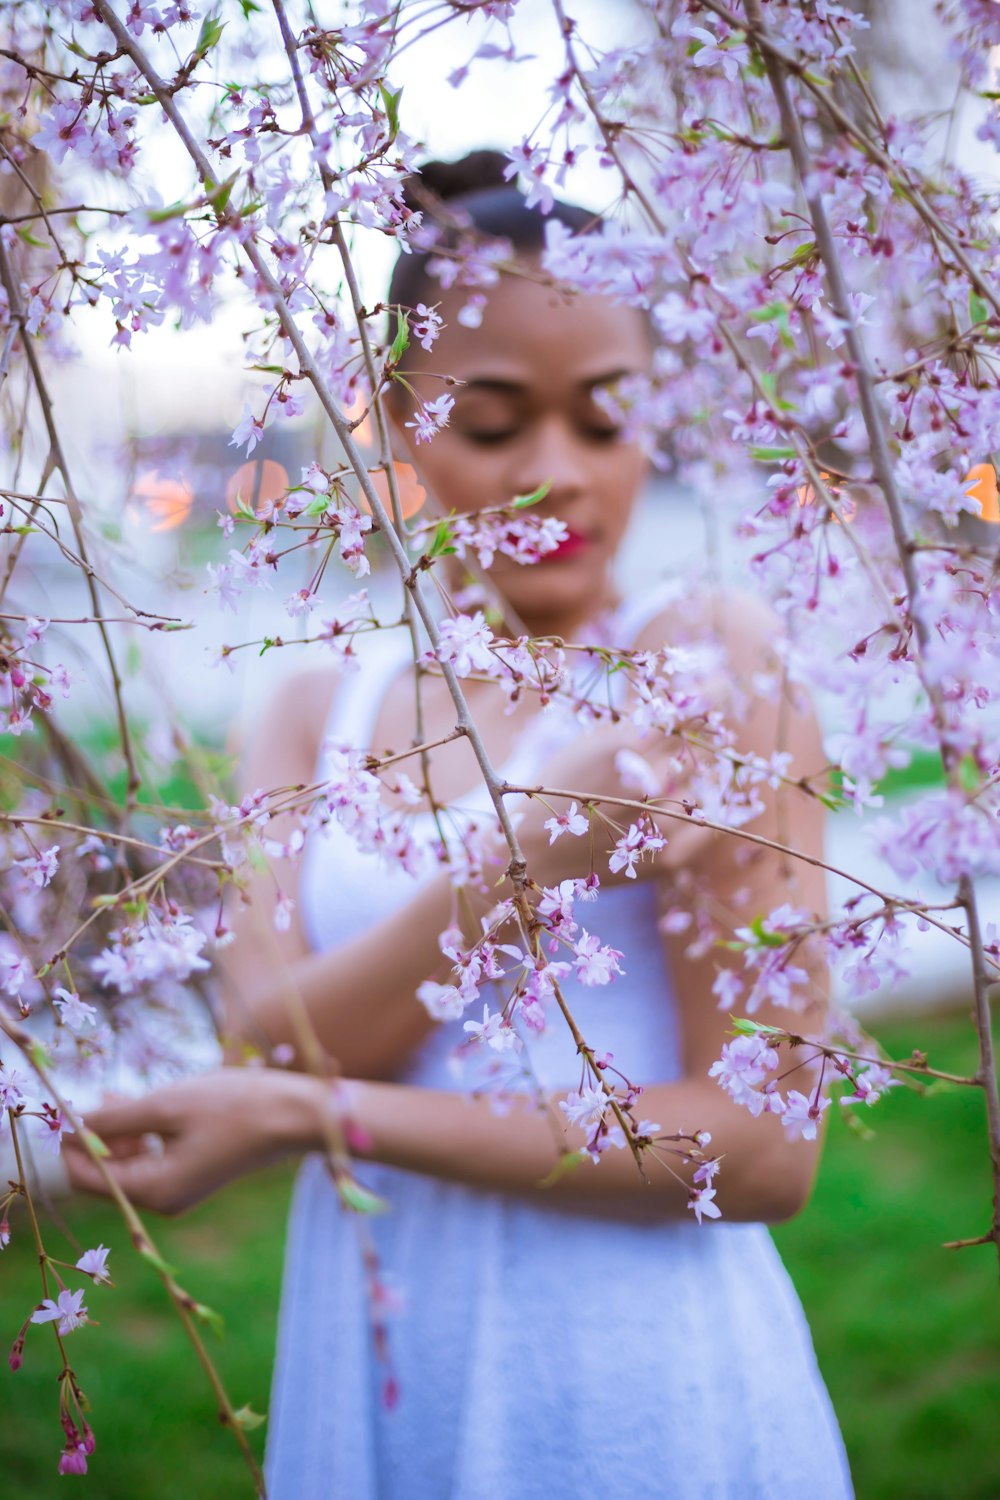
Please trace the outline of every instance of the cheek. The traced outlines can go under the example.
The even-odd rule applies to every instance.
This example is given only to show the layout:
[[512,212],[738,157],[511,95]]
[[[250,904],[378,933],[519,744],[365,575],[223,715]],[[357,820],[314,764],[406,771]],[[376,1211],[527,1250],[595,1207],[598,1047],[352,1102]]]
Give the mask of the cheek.
[[413,458],[431,494],[441,509],[471,512],[504,503],[511,498],[505,487],[505,468],[502,456],[489,450],[481,450],[450,439],[445,431],[429,443],[413,450]]
[[641,453],[634,449],[618,449],[602,463],[599,486],[608,508],[624,524],[631,513],[648,472],[648,462]]

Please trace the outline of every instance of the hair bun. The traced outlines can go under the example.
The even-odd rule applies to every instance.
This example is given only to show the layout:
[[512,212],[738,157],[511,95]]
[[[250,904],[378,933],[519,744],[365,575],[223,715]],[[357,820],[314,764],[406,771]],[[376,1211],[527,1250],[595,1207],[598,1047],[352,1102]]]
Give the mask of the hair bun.
[[439,201],[446,201],[479,191],[510,185],[503,175],[509,160],[501,151],[490,149],[477,149],[456,161],[428,161],[407,182],[408,196],[412,199],[419,198],[422,186]]

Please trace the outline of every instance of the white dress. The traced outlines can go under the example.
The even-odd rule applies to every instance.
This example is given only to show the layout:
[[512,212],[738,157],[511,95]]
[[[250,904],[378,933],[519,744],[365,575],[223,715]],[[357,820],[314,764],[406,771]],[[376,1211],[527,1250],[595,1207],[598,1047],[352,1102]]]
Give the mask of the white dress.
[[[399,1400],[388,1409],[382,1397],[386,1368],[375,1356],[358,1226],[341,1208],[320,1156],[309,1156],[298,1174],[290,1219],[266,1462],[270,1500],[693,1500],[848,1500],[852,1493],[844,1449],[797,1296],[764,1225],[673,1222],[603,1210],[586,1211],[371,1165],[357,1175],[392,1204],[390,1213],[366,1220],[386,1278],[403,1301],[387,1322]],[[566,981],[567,998],[587,1040],[634,1081],[665,1081],[680,1075],[677,1021],[649,884],[605,890],[587,912],[602,940],[623,952],[626,973],[601,989]],[[300,886],[302,918],[314,949],[332,949],[411,898],[414,879],[361,851],[336,823],[309,838]],[[325,738],[360,747],[368,745],[384,690],[402,665],[398,638],[375,636],[360,671],[344,679],[333,704]],[[548,1087],[577,1087],[580,1064],[566,1028],[557,1021],[529,1046],[534,1073]],[[438,1028],[399,1077],[410,1084],[441,1089],[460,1087],[446,1061],[462,1030],[456,1023]],[[504,772],[510,781],[536,773],[558,736],[544,714],[526,731]],[[624,645],[644,621],[639,611],[619,622],[613,640]],[[471,795],[462,806],[486,806]]]

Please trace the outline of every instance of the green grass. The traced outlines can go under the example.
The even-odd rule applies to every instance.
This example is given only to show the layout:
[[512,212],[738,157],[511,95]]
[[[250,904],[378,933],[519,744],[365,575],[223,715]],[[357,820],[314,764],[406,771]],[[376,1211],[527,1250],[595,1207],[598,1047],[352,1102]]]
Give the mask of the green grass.
[[[836,1118],[832,1123],[816,1190],[807,1210],[773,1236],[804,1302],[823,1372],[839,1415],[860,1500],[995,1500],[1000,1494],[1000,1443],[996,1442],[1000,1400],[1000,1297],[996,1256],[988,1246],[946,1252],[943,1241],[976,1236],[987,1228],[991,1193],[983,1100],[978,1090],[956,1088],[923,1098],[900,1088],[864,1115],[878,1133],[873,1140],[858,1140]],[[975,1044],[969,1021],[953,1017],[880,1027],[879,1036],[894,1056],[906,1057],[915,1045],[928,1052],[931,1066],[965,1075],[975,1069]]]
[[[1000,1493],[1000,1318],[996,1258],[985,1248],[948,1253],[941,1241],[976,1234],[987,1224],[989,1184],[981,1097],[973,1090],[945,1091],[924,1099],[898,1089],[864,1117],[878,1130],[875,1140],[862,1140],[834,1118],[816,1191],[806,1211],[774,1235],[808,1312],[819,1359],[841,1420],[860,1500],[995,1500]],[[77,1482],[92,1500],[174,1500],[180,1495],[245,1500],[252,1492],[231,1436],[216,1424],[210,1393],[154,1274],[131,1254],[114,1215],[101,1204],[72,1204],[69,1219],[82,1246],[109,1244],[116,1289],[93,1288],[87,1304],[103,1326],[74,1333],[68,1345],[91,1401],[98,1445],[88,1478]],[[290,1172],[276,1169],[235,1187],[182,1220],[155,1223],[156,1239],[190,1291],[222,1313],[227,1327],[222,1343],[206,1334],[236,1403],[266,1410]],[[2,1493],[51,1500],[74,1482],[57,1478],[56,1365],[53,1337],[45,1327],[31,1329],[24,1364],[15,1376],[0,1368],[3,1419],[0,1428]],[[897,1056],[920,1044],[935,1067],[962,1073],[974,1065],[973,1037],[965,1019],[950,1018],[882,1028],[880,1036]],[[0,1318],[9,1339],[38,1296],[37,1268],[27,1226],[21,1217],[0,1265]],[[52,1253],[60,1254],[60,1232],[46,1228]],[[262,1429],[252,1435],[258,1453],[264,1445]]]

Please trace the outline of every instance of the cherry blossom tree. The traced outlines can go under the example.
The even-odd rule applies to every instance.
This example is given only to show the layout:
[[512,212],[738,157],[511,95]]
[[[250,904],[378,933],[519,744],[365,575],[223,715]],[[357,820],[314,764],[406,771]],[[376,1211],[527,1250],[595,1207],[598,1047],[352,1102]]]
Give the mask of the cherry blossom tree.
[[[43,1282],[10,1354],[16,1370],[33,1324],[51,1322],[60,1362],[61,1473],[84,1473],[95,1439],[64,1341],[88,1323],[86,1300],[108,1279],[104,1246],[65,1267],[46,1251],[23,1153],[28,1126],[57,1153],[64,1131],[83,1138],[143,1255],[162,1278],[257,1482],[245,1427],[200,1337],[213,1314],[179,1284],[71,1103],[73,1077],[95,1081],[123,1047],[148,1068],[170,1056],[171,996],[204,989],[228,936],[226,911],[258,863],[298,858],[309,834],[331,819],[414,874],[422,859],[392,792],[432,803],[456,892],[506,885],[477,933],[458,922],[441,937],[444,968],[415,997],[468,1049],[502,1060],[547,1026],[569,1026],[581,1059],[580,1085],[561,1105],[596,1161],[615,1144],[684,1176],[695,1218],[716,1218],[718,1162],[705,1131],[669,1136],[641,1114],[642,1079],[623,1078],[574,1020],[560,980],[610,985],[629,959],[601,941],[600,879],[637,879],[716,834],[732,840],[735,860],[766,846],[797,860],[792,817],[778,842],[753,831],[768,787],[849,815],[880,808],[879,779],[921,747],[941,756],[943,786],[865,825],[899,884],[886,892],[849,869],[855,895],[826,917],[790,906],[719,914],[704,892],[688,890],[692,942],[721,952],[717,995],[734,1028],[710,1076],[753,1115],[777,1114],[791,1138],[814,1138],[825,1111],[868,1108],[901,1080],[940,1077],[921,1054],[893,1060],[844,1011],[818,1036],[797,1028],[819,964],[836,969],[848,1000],[905,974],[908,934],[938,928],[966,957],[980,1056],[975,1076],[952,1081],[982,1091],[994,1199],[956,1245],[1000,1245],[1000,1120],[988,993],[1000,976],[1000,931],[981,909],[979,882],[1000,873],[1000,593],[995,455],[1000,448],[996,198],[936,150],[929,120],[884,114],[858,54],[864,14],[830,0],[640,0],[635,44],[604,50],[553,0],[562,47],[545,112],[531,137],[510,144],[508,175],[544,215],[583,156],[599,163],[608,210],[598,231],[578,236],[551,218],[542,265],[554,283],[643,309],[659,337],[652,375],[621,380],[600,395],[607,412],[709,507],[723,485],[752,497],[739,520],[757,585],[781,621],[775,677],[752,684],[758,696],[821,690],[837,703],[823,767],[740,748],[748,696],[733,685],[723,714],[707,684],[720,668],[710,640],[648,650],[504,635],[486,572],[499,551],[528,567],[561,543],[561,524],[536,512],[543,491],[471,517],[411,514],[391,451],[385,405],[414,344],[432,353],[442,319],[431,299],[412,307],[366,306],[355,269],[359,237],[375,232],[430,259],[441,288],[468,288],[460,319],[474,328],[499,273],[523,274],[510,246],[431,221],[404,197],[403,183],[424,157],[393,79],[395,60],[414,39],[443,24],[466,29],[469,62],[448,80],[458,90],[484,57],[522,58],[517,0],[360,1],[329,25],[298,0],[221,0],[205,6],[120,0],[24,0],[3,8],[0,255],[0,368],[4,405],[2,726],[19,748],[3,797],[0,1097],[17,1166],[0,1224],[6,1244],[13,1201],[25,1200]],[[442,676],[491,798],[495,826],[454,834],[431,790],[432,744],[384,760],[344,746],[319,785],[258,789],[238,802],[203,775],[204,807],[184,820],[154,807],[155,757],[131,708],[122,660],[137,638],[186,625],[119,590],[61,430],[51,377],[83,321],[103,327],[123,359],[156,326],[209,324],[237,305],[248,336],[233,356],[262,378],[231,439],[248,457],[273,427],[312,407],[336,438],[336,464],[312,463],[278,498],[219,512],[224,542],[204,581],[220,607],[236,611],[308,557],[309,583],[289,594],[287,615],[314,649],[350,668],[358,637],[402,620],[422,677]],[[490,678],[513,699],[534,694],[596,731],[625,722],[639,739],[617,756],[621,795],[508,785],[491,760],[462,690],[471,675]],[[1000,16],[987,0],[943,0],[938,9],[984,142],[1000,147],[995,64]],[[85,631],[113,707],[119,792],[66,731],[62,705],[76,685],[54,641]],[[551,887],[533,879],[511,810],[527,796],[545,803],[548,836],[580,851],[578,874]],[[31,609],[32,566],[47,551],[78,571],[89,605],[81,618],[41,617]],[[375,1207],[351,1168],[350,1135],[330,1120],[329,1164],[348,1211]],[[379,616],[365,585],[375,553],[399,575],[396,617]],[[454,403],[448,393],[416,405],[408,422],[418,444],[433,444]],[[457,607],[442,571],[456,557],[479,577],[479,603]],[[299,1053],[319,1071],[327,1064],[304,1015],[295,1015]],[[328,568],[353,574],[351,597],[326,606]],[[952,888],[943,904],[912,894],[926,874]],[[180,196],[164,202],[157,170],[167,150]],[[787,1007],[787,1028],[753,1019],[763,1001]],[[288,925],[289,905],[278,884],[268,921]],[[570,668],[582,655],[593,668],[586,693]],[[291,813],[296,833],[276,841],[271,823]]]

